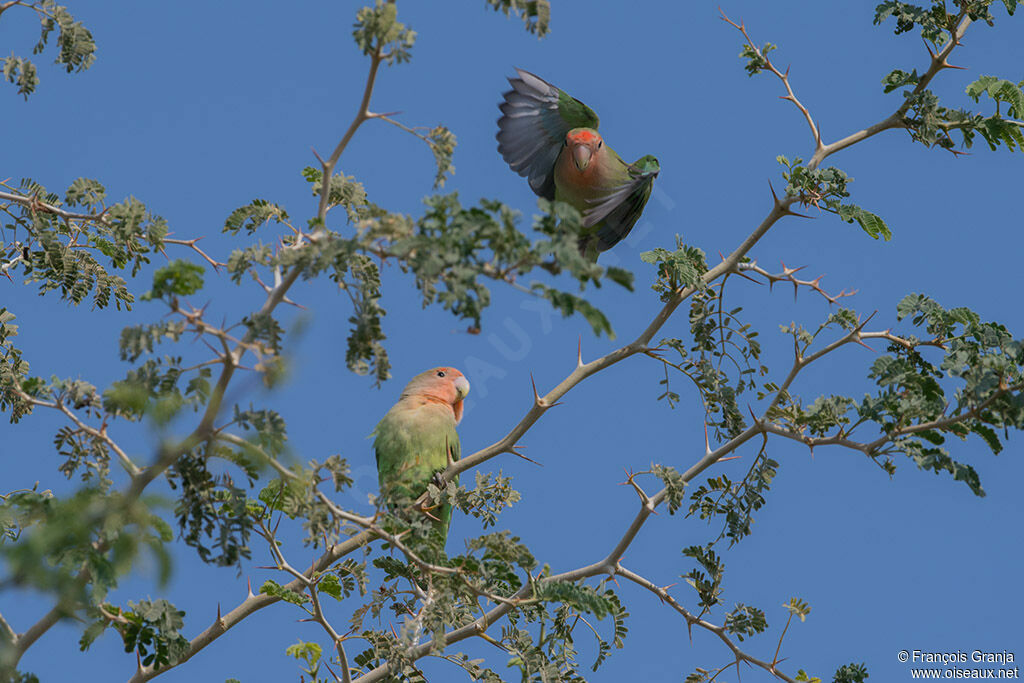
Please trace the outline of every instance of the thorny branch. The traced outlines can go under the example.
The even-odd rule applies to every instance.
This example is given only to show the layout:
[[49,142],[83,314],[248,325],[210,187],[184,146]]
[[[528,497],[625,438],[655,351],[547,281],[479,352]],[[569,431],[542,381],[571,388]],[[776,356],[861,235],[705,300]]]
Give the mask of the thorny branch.
[[70,220],[76,220],[105,223],[107,219],[105,212],[94,214],[88,214],[72,212],[43,202],[34,195],[24,195],[0,191],[0,201],[13,202],[24,206],[34,211],[52,214]]
[[260,521],[261,533],[267,542],[275,561],[276,568],[285,571],[305,586],[305,590],[309,596],[312,609],[307,610],[310,614],[311,620],[319,624],[332,640],[338,653],[341,664],[342,677],[337,680],[347,683],[351,683],[351,675],[343,643],[344,639],[329,622],[325,615],[321,605],[315,575],[308,576],[292,567],[284,557],[276,539],[274,530],[269,528]]
[[[740,662],[745,662],[761,668],[787,683],[796,683],[794,679],[776,669],[773,663],[765,662],[742,651],[730,637],[724,627],[706,621],[694,615],[676,601],[665,588],[658,586],[646,578],[619,565],[616,574],[643,587],[656,595],[663,603],[668,605],[681,614],[685,620],[692,639],[692,626],[696,625],[709,631],[719,638],[732,652],[736,659],[735,664],[738,670]],[[724,668],[734,666],[731,664]]]
[[384,58],[379,44],[371,56],[371,60],[369,72],[357,114],[330,156],[327,160],[320,159],[322,167],[322,173],[321,193],[317,215],[321,226],[323,227],[328,209],[331,178],[335,167],[342,154],[357,130],[364,122],[373,116],[369,109],[370,103],[380,65]]
[[765,68],[779,78],[786,90],[787,94],[779,98],[792,102],[803,115],[810,129],[815,145],[815,155],[824,148],[819,129],[809,111],[796,96],[789,81],[789,66],[784,73],[777,69],[767,56],[753,41],[747,33],[745,26],[742,22],[738,24],[734,22],[719,8],[723,20],[735,28],[742,34],[751,50],[762,60]]
[[194,238],[187,240],[183,240],[166,237],[163,240],[164,243],[184,246],[187,246],[193,250],[216,270],[227,265],[226,264],[215,260],[200,248],[196,244],[203,238]]
[[54,19],[54,13],[38,2],[29,2],[26,0],[10,0],[0,4],[0,14],[14,6],[25,7],[34,11],[41,17],[45,17],[50,19]]
[[[22,205],[31,211],[51,214],[62,218],[66,221],[78,221],[82,223],[98,223],[107,226],[109,219],[106,209],[98,213],[90,214],[69,211],[42,201],[35,195],[27,195],[0,191],[0,201]],[[195,238],[187,240],[164,237],[162,241],[166,244],[189,247],[216,270],[227,265],[214,259],[196,244],[203,238]],[[19,254],[9,262],[0,265],[0,274],[6,274],[8,270],[24,259],[23,254]],[[71,244],[72,248],[86,248],[86,245]],[[161,247],[161,251],[166,257],[166,253]],[[0,208],[6,209],[9,203]]]
[[483,597],[495,603],[507,603],[515,606],[525,604],[534,600],[520,599],[511,599],[482,590],[466,578],[465,573],[459,569],[431,563],[421,558],[400,539],[403,534],[391,534],[377,525],[374,517],[367,517],[356,515],[337,506],[321,492],[317,490],[317,496],[332,514],[341,519],[371,532],[376,537],[386,541],[400,551],[414,564],[421,570],[427,572],[460,577],[468,588],[479,597]]
[[788,76],[789,68],[784,72],[779,71],[749,37],[743,24],[733,22],[722,12],[722,19],[741,32],[750,47],[760,58],[767,69],[781,80],[788,93],[781,98],[792,102],[803,114],[812,132],[815,143],[815,151],[807,166],[811,170],[816,169],[828,156],[886,130],[906,127],[905,116],[915,96],[923,92],[938,73],[943,69],[959,68],[950,64],[948,58],[958,45],[972,21],[968,14],[965,4],[951,25],[955,25],[951,38],[941,50],[934,52],[929,49],[931,60],[927,69],[902,105],[886,118],[864,129],[851,134],[830,144],[822,143],[820,132],[808,110],[796,97],[790,85]]
[[107,432],[107,427],[105,422],[99,429],[88,425],[83,421],[62,401],[48,401],[36,398],[24,392],[17,385],[11,388],[21,400],[34,406],[57,410],[65,415],[76,426],[78,431],[100,440],[115,453],[124,470],[125,470],[132,479],[140,474],[141,470],[127,454]]
[[6,640],[7,642],[12,643],[17,639],[17,634],[4,617],[0,613],[0,639]]
[[782,263],[783,269],[781,273],[772,273],[757,265],[756,261],[738,263],[736,272],[741,275],[750,272],[760,275],[766,279],[771,289],[776,282],[786,282],[792,284],[794,291],[794,298],[796,297],[800,287],[805,287],[819,294],[831,304],[836,304],[839,299],[853,296],[857,290],[852,290],[848,292],[844,289],[837,294],[831,295],[821,288],[820,283],[824,275],[819,276],[813,280],[802,280],[795,277],[796,273],[807,266],[791,268]]

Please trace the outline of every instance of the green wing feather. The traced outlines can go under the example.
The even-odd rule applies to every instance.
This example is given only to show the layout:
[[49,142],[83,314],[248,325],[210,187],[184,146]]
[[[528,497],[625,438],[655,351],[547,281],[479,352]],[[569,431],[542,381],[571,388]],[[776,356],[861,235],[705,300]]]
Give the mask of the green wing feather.
[[518,77],[508,79],[513,88],[504,94],[504,101],[499,107],[503,114],[498,121],[499,130],[497,134],[499,152],[514,171],[527,178],[531,187],[536,194],[551,200],[555,199],[554,167],[568,132],[575,128],[598,128],[599,118],[588,106],[535,75],[522,69],[516,69]]
[[651,155],[647,155],[628,165],[621,161],[625,167],[624,179],[622,183],[613,187],[607,195],[595,200],[591,200],[592,205],[583,211],[583,225],[591,230],[580,239],[579,247],[582,253],[606,251],[627,236],[640,217],[652,191],[653,183],[660,170],[657,159]]
[[[374,445],[381,493],[399,499],[413,499],[424,493],[434,474],[447,468],[449,460],[459,460],[461,448],[451,408],[420,400],[414,396],[400,400],[383,418],[374,431]],[[445,504],[431,513],[441,520],[438,528],[444,540],[450,524],[452,512],[450,505]]]

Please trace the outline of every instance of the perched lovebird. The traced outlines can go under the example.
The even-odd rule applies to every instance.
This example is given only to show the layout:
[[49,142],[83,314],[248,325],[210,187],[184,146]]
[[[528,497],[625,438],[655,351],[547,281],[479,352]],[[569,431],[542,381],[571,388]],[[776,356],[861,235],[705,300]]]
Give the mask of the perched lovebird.
[[522,69],[516,69],[518,77],[508,79],[513,89],[504,94],[497,134],[499,152],[514,171],[527,178],[532,189],[539,196],[568,203],[581,212],[585,231],[580,240],[581,253],[596,258],[597,253],[611,248],[626,236],[638,220],[650,196],[653,182],[660,169],[657,159],[649,154],[629,165],[604,142],[597,131],[599,119],[589,107],[548,82]]
[[[469,383],[460,371],[451,367],[437,367],[417,375],[406,385],[398,401],[387,413],[374,430],[374,443],[381,493],[395,501],[415,499],[423,493],[434,476],[460,457],[460,444],[456,429],[463,415],[463,401],[470,389]],[[426,512],[438,521],[434,525],[441,548],[446,540],[452,514],[451,505],[445,504]]]

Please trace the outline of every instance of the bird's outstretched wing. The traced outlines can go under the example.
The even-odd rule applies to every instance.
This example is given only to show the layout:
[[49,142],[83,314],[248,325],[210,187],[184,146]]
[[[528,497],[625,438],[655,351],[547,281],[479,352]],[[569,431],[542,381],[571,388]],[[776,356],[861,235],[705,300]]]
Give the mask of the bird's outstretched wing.
[[656,158],[647,154],[626,168],[626,181],[610,190],[606,196],[591,200],[592,205],[583,212],[583,224],[586,228],[597,226],[595,231],[589,236],[581,238],[580,246],[582,251],[589,245],[595,246],[598,251],[606,251],[626,237],[639,218],[650,196],[654,180],[660,171],[660,167]]
[[569,131],[575,128],[597,128],[599,121],[597,115],[587,106],[558,88],[529,72],[516,68],[518,76],[509,79],[512,89],[504,94],[504,100],[499,107],[503,115],[499,118],[497,138],[499,152],[514,171],[527,178],[532,189],[537,195],[553,200],[555,195],[554,166]]

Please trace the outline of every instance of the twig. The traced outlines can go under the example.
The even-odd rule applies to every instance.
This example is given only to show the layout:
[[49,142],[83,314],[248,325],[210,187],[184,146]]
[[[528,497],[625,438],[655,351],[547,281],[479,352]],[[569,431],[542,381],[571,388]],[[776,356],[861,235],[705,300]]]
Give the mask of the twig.
[[[194,656],[250,615],[263,608],[276,603],[281,599],[263,593],[255,595],[251,594],[230,612],[217,619],[214,623],[191,640],[187,651],[177,662],[155,671],[148,669],[138,671],[130,678],[130,683],[142,683],[184,663]],[[372,540],[374,535],[369,532],[362,532],[341,543],[332,546],[303,574],[306,579],[329,568],[334,562]],[[294,579],[282,588],[296,592],[302,591],[307,584],[305,580]]]
[[819,129],[815,123],[808,109],[797,98],[791,86],[789,79],[789,67],[784,73],[778,69],[753,41],[748,34],[742,22],[738,24],[734,22],[719,8],[722,19],[739,31],[743,36],[751,49],[764,63],[764,67],[781,80],[788,94],[779,98],[792,102],[803,115],[810,129],[815,145],[815,155],[824,148]]
[[737,269],[739,273],[746,272],[753,272],[759,274],[767,280],[770,288],[776,283],[782,281],[793,285],[795,297],[800,287],[806,287],[821,295],[827,301],[831,304],[837,304],[838,300],[855,295],[858,290],[852,290],[848,292],[844,289],[838,294],[832,296],[820,287],[820,282],[824,275],[819,276],[813,280],[802,280],[795,277],[795,273],[799,272],[804,267],[790,268],[783,264],[783,272],[774,274],[757,265],[756,261],[738,263]]
[[5,640],[12,645],[14,645],[18,638],[17,634],[4,617],[0,613],[0,638]]
[[[489,278],[507,284],[521,292],[535,297],[542,298],[537,292],[516,282],[514,275],[514,268],[500,270],[490,263],[484,262],[478,264],[480,268],[480,273]],[[389,251],[378,245],[371,244],[358,247],[362,250],[377,257],[383,261],[390,258],[402,261],[409,257]]]
[[537,397],[526,414],[503,438],[491,445],[459,460],[444,471],[446,481],[459,473],[473,468],[490,459],[508,451],[539,419],[547,410],[577,385],[590,376],[636,354],[646,352],[653,337],[669,319],[680,304],[693,294],[734,269],[741,260],[778,220],[783,217],[796,198],[788,197],[781,200],[776,200],[768,214],[752,233],[723,261],[706,272],[699,283],[693,286],[680,289],[663,307],[643,332],[632,342],[588,363],[577,364],[573,371],[543,397]]
[[818,149],[808,164],[809,169],[816,169],[826,157],[888,129],[906,127],[903,118],[910,106],[914,96],[924,91],[938,72],[947,68],[953,68],[948,62],[948,57],[958,45],[972,21],[966,14],[966,10],[961,10],[956,22],[957,26],[946,46],[939,52],[931,55],[931,63],[912,91],[911,96],[906,98],[897,110],[884,119],[868,127]]
[[343,639],[329,622],[324,614],[320,601],[317,589],[315,585],[311,585],[308,590],[313,608],[313,618],[327,633],[334,644],[339,657],[341,669],[341,679],[342,683],[351,683],[352,680],[346,652],[343,643]]
[[14,6],[23,4],[24,0],[10,0],[0,5],[0,14]]
[[126,453],[107,433],[105,424],[98,429],[88,425],[83,421],[62,401],[48,401],[36,398],[24,392],[17,386],[13,386],[9,389],[17,394],[19,399],[34,406],[57,410],[62,413],[82,432],[102,441],[114,452],[125,471],[133,478],[139,475],[142,470],[131,459]]
[[232,433],[217,430],[215,439],[231,443],[257,455],[266,462],[284,479],[293,481],[299,476],[286,467],[275,458],[267,453],[260,447],[256,444]]
[[322,171],[321,193],[317,215],[322,227],[326,219],[328,207],[331,179],[335,165],[358,129],[370,116],[369,105],[372,95],[378,71],[383,59],[380,46],[378,45],[371,56],[369,72],[357,114],[342,138],[330,156],[326,161],[321,159]]
[[29,196],[4,192],[0,191],[0,200],[14,202],[20,204],[29,208],[30,210],[53,214],[69,220],[79,220],[106,223],[106,218],[105,211],[98,214],[86,214],[70,212],[60,208],[41,201],[35,196]]
[[188,240],[182,240],[165,237],[163,240],[164,243],[178,245],[187,246],[194,250],[216,270],[222,267],[226,267],[226,264],[215,260],[197,246],[197,242],[203,238],[195,238]]
[[649,580],[619,565],[616,574],[641,586],[655,594],[663,603],[667,604],[682,615],[686,621],[689,628],[696,625],[707,630],[715,635],[725,643],[737,658],[766,670],[787,683],[795,683],[794,679],[780,672],[774,667],[774,663],[768,663],[758,659],[742,651],[732,640],[723,627],[698,618],[681,605],[663,588],[658,586]]

